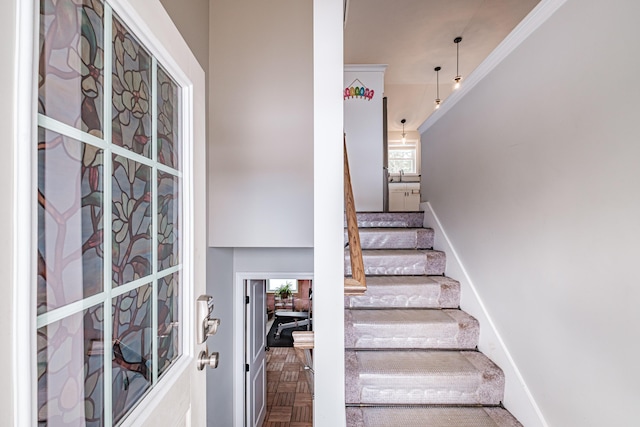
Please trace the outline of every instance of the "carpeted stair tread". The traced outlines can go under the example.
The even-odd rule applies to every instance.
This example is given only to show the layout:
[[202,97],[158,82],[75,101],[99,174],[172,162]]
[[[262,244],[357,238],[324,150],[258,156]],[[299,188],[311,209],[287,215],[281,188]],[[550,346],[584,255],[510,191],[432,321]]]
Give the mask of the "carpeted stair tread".
[[382,407],[347,407],[347,427],[390,427],[394,426],[409,427],[523,427],[507,410],[497,407]]
[[[407,227],[414,228],[423,226],[424,216],[424,212],[358,212],[357,215],[358,228],[372,228],[389,227]],[[346,228],[346,218],[344,224]]]
[[503,398],[504,386],[504,376],[503,371],[481,353],[472,351],[374,351],[348,350],[345,353],[346,391],[346,404],[411,404],[498,405]]
[[[433,247],[434,241],[434,233],[433,229],[427,228],[365,228],[359,231],[360,237],[360,241],[362,249],[429,249]],[[348,241],[347,232],[345,229],[344,236],[345,243]]]
[[460,298],[460,283],[445,276],[370,276],[366,278],[367,290],[363,295],[353,296],[345,296],[345,308],[455,308],[459,306]]
[[[502,405],[505,380],[503,371],[478,350],[479,321],[460,309],[460,283],[445,276],[446,258],[444,252],[434,250],[434,230],[423,228],[424,212],[361,212],[357,214],[367,286],[363,295],[345,296],[345,395],[347,427],[410,427],[415,426],[454,427],[523,427]],[[345,247],[345,277],[351,274],[349,248]]]
[[[440,275],[444,274],[446,262],[446,258],[444,252],[432,250],[384,249],[386,250],[362,250],[365,272],[366,275]],[[345,254],[345,275],[351,275],[351,269],[349,249],[347,247],[344,252]]]
[[379,309],[371,310],[345,310],[345,347],[355,349],[408,349],[412,348],[421,349],[473,349],[477,346],[479,333],[479,325],[475,318],[460,310],[398,309],[383,310]]

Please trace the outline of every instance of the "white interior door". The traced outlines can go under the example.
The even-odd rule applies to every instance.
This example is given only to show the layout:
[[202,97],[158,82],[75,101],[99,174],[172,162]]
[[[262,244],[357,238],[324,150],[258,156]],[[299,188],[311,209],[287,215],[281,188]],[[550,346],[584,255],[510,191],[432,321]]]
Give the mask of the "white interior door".
[[261,427],[266,415],[266,349],[266,280],[252,280],[247,280],[247,295],[249,299],[246,314],[246,335],[247,339],[246,348],[246,362],[249,367],[246,378],[246,406],[247,426],[254,427]]
[[[17,195],[20,206],[29,206],[31,213],[15,220],[22,234],[19,249],[23,268],[14,281],[14,291],[31,282],[32,292],[18,291],[16,301],[17,322],[26,333],[14,335],[14,349],[25,349],[14,382],[20,424],[103,426],[122,425],[205,425],[206,374],[196,370],[194,356],[203,346],[195,344],[193,306],[196,296],[205,292],[205,233],[194,234],[195,229],[205,229],[205,206],[204,73],[157,0],[77,0],[41,0],[36,8],[29,2],[20,2],[19,45],[31,45],[23,39],[36,40],[36,52],[21,51],[20,65],[35,64],[36,77],[31,72],[17,73],[15,87],[29,87],[22,80],[32,81],[31,91],[20,96],[35,100],[30,111],[19,111],[20,135],[32,134],[30,150],[21,149],[15,176],[28,191]],[[30,142],[16,139],[14,145]]]

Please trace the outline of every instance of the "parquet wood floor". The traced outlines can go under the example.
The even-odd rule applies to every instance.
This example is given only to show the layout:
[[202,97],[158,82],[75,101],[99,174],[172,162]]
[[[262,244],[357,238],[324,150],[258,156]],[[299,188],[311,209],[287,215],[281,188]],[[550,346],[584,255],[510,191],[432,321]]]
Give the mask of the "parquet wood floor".
[[313,403],[303,365],[297,357],[293,348],[283,347],[271,347],[267,354],[267,413],[263,427],[313,427],[312,407]]

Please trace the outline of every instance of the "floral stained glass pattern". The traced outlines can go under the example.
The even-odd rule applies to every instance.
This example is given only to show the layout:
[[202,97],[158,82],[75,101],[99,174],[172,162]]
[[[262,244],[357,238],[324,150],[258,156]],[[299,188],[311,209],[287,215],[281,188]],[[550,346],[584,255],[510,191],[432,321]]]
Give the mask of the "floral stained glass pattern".
[[[154,374],[164,375],[181,355],[182,335],[182,214],[182,154],[182,90],[175,80],[163,69],[104,0],[39,0],[39,45],[38,112],[46,117],[38,117],[37,242],[37,329],[37,406],[38,426],[111,426],[119,424],[152,386]],[[105,207],[110,207],[111,232],[105,235]],[[105,29],[112,28],[112,37],[105,38]],[[110,255],[108,264],[104,260],[104,249]],[[105,336],[104,327],[112,331]]]
[[180,125],[180,91],[179,87],[160,66],[158,68],[157,76],[158,94],[157,100],[158,104],[158,124],[157,128],[158,160],[159,162],[179,170],[180,166],[178,154],[181,148]]
[[178,272],[159,279],[158,284],[158,373],[160,377],[169,367],[174,360],[181,354],[180,350],[181,338],[181,329],[179,328],[181,292],[180,287],[180,276]]
[[151,94],[150,90],[151,72],[151,57],[128,29],[118,18],[113,16],[113,27],[112,105],[112,136],[114,144],[125,147],[138,154],[150,157],[151,123]]
[[40,38],[38,88],[38,108],[39,112],[59,121],[97,136],[102,136],[103,88],[103,52],[104,46],[103,3],[98,0],[42,0],[40,6]]
[[118,286],[149,275],[152,269],[151,260],[151,194],[150,184],[151,178],[151,168],[121,156],[113,155],[112,197],[112,237],[113,285]]
[[180,200],[180,182],[178,177],[168,173],[158,172],[158,248],[158,271],[180,264],[180,230],[179,226]]
[[152,353],[151,346],[152,342],[151,325],[151,300],[152,289],[151,285],[144,285],[136,289],[122,295],[113,300],[113,341],[112,384],[113,418],[115,424],[138,402],[151,385],[152,377]]
[[97,427],[103,425],[104,413],[103,383],[104,379],[103,359],[103,309],[101,304],[38,329],[37,335],[38,385],[38,426],[60,426]]
[[102,150],[90,145],[39,127],[38,146],[38,249],[37,257],[38,275],[37,309],[39,314],[101,292],[103,288],[103,158]]

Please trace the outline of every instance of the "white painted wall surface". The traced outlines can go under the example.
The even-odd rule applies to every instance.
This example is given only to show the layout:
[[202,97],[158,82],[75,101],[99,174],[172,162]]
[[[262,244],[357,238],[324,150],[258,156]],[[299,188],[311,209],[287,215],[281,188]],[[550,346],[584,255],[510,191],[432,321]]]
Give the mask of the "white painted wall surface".
[[[18,95],[15,78],[17,69],[16,52],[16,11],[19,0],[8,0],[0,3],[0,37],[3,41],[0,45],[0,55],[4,63],[0,70],[0,91],[3,95],[0,99],[0,128],[3,141],[3,154],[0,158],[0,180],[3,184],[0,188],[0,196],[5,205],[0,211],[0,230],[3,236],[0,246],[0,278],[2,285],[3,296],[0,300],[0,342],[10,345],[15,339],[14,296],[13,288],[14,278],[14,251],[15,207],[13,203],[14,193],[14,147],[19,141],[15,133],[17,129],[15,125],[16,101]],[[14,351],[1,351],[0,356],[0,384],[5,384],[0,389],[0,413],[6,425],[14,425],[14,390],[13,386],[15,371]]]
[[640,222],[639,111],[640,87],[624,77],[640,75],[640,28],[636,22],[640,12],[640,3],[634,0],[603,2],[596,0],[570,0],[463,98],[422,134],[423,152],[423,198],[431,203],[506,345],[549,426],[617,426],[636,424],[640,395],[637,356],[640,346],[640,295],[639,248]]
[[209,0],[159,0],[196,57],[200,65],[207,74],[209,63]]
[[340,93],[343,82],[343,0],[313,0],[314,106],[314,300],[313,304],[314,314],[315,348],[313,353],[315,374],[314,405],[314,427],[343,427],[346,422],[345,410],[344,343],[344,302],[342,296],[344,292],[343,225],[344,206],[343,157],[342,139],[343,129],[343,101]]
[[295,0],[271,2],[259,0],[212,0],[210,4],[209,129],[209,245],[221,247],[313,247],[313,95],[312,2]]
[[356,210],[361,211],[383,211],[383,185],[384,181],[383,166],[383,107],[384,85],[384,71],[387,65],[344,65],[344,82],[343,89],[352,85],[360,86],[356,79],[367,87],[374,90],[374,97],[370,100],[358,97],[344,100],[344,129],[346,136],[349,165]]

